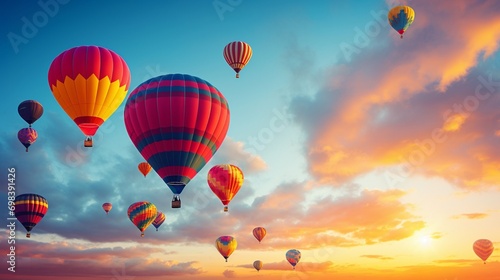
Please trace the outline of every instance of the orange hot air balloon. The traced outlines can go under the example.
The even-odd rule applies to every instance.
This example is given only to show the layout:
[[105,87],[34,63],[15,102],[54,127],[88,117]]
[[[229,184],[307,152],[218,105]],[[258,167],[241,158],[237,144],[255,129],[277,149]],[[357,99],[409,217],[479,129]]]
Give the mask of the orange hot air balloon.
[[473,245],[473,249],[477,256],[482,259],[485,264],[488,258],[492,253],[494,249],[493,244],[490,240],[486,239],[480,239],[475,241]]
[[236,41],[230,43],[226,45],[223,51],[223,55],[225,59],[228,64],[236,73],[236,78],[239,78],[239,73],[246,65],[252,57],[252,49],[249,44],[240,41]]
[[265,236],[267,232],[265,228],[261,227],[257,227],[253,229],[253,233],[254,237],[259,241],[259,244],[261,241]]
[[112,204],[108,202],[104,203],[102,205],[103,210],[106,212],[107,215],[109,212],[112,208]]
[[255,261],[254,261],[253,265],[256,270],[259,271],[261,270],[263,265],[262,261],[258,260],[257,260]]
[[140,172],[144,175],[145,178],[146,176],[151,170],[152,169],[151,165],[147,162],[141,162],[140,164],[139,162],[138,168]]
[[221,201],[224,206],[224,212],[228,212],[228,205],[233,198],[242,186],[244,178],[243,174],[240,168],[234,165],[230,164],[221,164],[213,167],[209,170],[207,178],[208,184],[210,188],[214,193]]
[[221,236],[215,241],[215,245],[220,254],[225,258],[226,262],[230,255],[234,252],[237,247],[237,241],[231,236]]
[[124,60],[116,53],[106,48],[95,46],[80,46],[64,51],[55,58],[50,66],[48,73],[48,80],[50,88],[56,100],[71,119],[75,122],[86,137],[84,147],[92,147],[92,138],[100,127],[116,110],[126,97],[130,82],[130,71]]

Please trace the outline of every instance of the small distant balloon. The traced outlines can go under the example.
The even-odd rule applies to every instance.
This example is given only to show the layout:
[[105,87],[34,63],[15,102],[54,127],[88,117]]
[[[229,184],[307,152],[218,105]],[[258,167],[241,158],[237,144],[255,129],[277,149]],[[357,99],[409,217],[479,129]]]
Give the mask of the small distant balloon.
[[287,251],[286,256],[287,261],[293,266],[293,269],[295,269],[295,267],[300,260],[301,258],[301,254],[299,250],[293,249],[291,249]]
[[146,176],[151,170],[152,169],[151,165],[147,162],[141,162],[140,164],[139,162],[138,168],[140,172],[144,175],[145,178]]
[[230,255],[234,252],[237,247],[237,241],[231,236],[221,236],[215,240],[215,245],[220,254],[225,258],[226,262]]
[[254,237],[259,241],[259,244],[261,241],[265,236],[267,232],[265,228],[261,227],[257,227],[253,229],[253,233]]
[[30,239],[30,233],[33,228],[40,222],[45,215],[48,209],[48,202],[43,196],[36,194],[30,193],[17,195],[14,201],[15,210],[14,211],[15,215],[18,220],[24,227],[27,231],[26,237]]
[[263,265],[262,261],[258,260],[257,260],[255,261],[254,261],[253,265],[256,270],[259,271],[261,270]]
[[103,210],[106,212],[107,215],[109,212],[112,208],[112,203],[108,202],[104,203],[102,205]]
[[160,211],[159,210],[155,219],[152,224],[156,229],[157,232],[158,230],[158,228],[162,225],[166,218],[166,215],[162,212]]
[[24,128],[18,131],[18,139],[21,143],[26,149],[26,152],[28,152],[28,148],[37,140],[38,136],[38,134],[36,130],[30,127],[28,128]]
[[473,245],[473,249],[476,254],[479,258],[483,260],[484,264],[486,261],[492,253],[494,249],[493,243],[490,240],[486,239],[480,239],[475,241]]
[[415,12],[411,7],[402,5],[401,6],[397,6],[391,9],[388,14],[388,19],[390,24],[401,36],[402,39],[405,32],[413,22],[415,18]]
[[38,101],[32,100],[27,100],[22,102],[21,102],[18,107],[18,112],[21,117],[29,124],[29,127],[37,120],[42,116],[43,112],[43,107]]
[[252,57],[252,49],[249,44],[240,41],[236,41],[228,44],[224,47],[223,55],[225,59],[228,64],[236,73],[236,78],[239,78],[239,73],[246,65]]
[[141,232],[141,237],[145,236],[144,235],[144,230],[153,222],[157,215],[157,210],[156,206],[152,203],[145,201],[140,201],[142,202],[137,202],[130,205],[127,212],[129,218],[132,222]]

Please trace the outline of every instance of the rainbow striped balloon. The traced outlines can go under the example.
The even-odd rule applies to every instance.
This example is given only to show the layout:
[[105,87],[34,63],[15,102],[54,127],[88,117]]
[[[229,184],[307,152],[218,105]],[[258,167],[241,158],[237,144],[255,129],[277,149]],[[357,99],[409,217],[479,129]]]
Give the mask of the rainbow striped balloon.
[[141,237],[145,236],[144,235],[144,230],[153,222],[157,215],[157,210],[156,206],[152,203],[146,201],[136,202],[129,206],[127,213],[129,218],[132,222],[141,232]]
[[246,65],[252,57],[252,49],[249,44],[241,41],[236,41],[230,43],[226,45],[223,51],[223,55],[226,61],[229,65],[236,73],[236,78],[239,78],[239,73]]
[[26,237],[30,238],[30,232],[42,219],[45,215],[48,209],[48,203],[46,199],[42,196],[37,194],[28,193],[16,196],[14,201],[15,207],[14,213],[19,222],[24,226],[27,231]]
[[184,74],[170,74],[153,78],[144,82],[134,89],[128,98],[125,108],[124,119],[126,129],[133,143],[144,158],[164,181],[174,194],[171,207],[180,208],[180,195],[184,188],[190,181],[209,161],[221,145],[227,133],[230,119],[230,113],[226,99],[216,88],[206,81],[197,77]]
[[293,269],[295,269],[295,267],[300,260],[301,258],[301,253],[299,250],[295,249],[291,249],[287,251],[286,256],[287,261],[293,266]]
[[240,189],[243,183],[244,179],[243,173],[240,168],[234,165],[230,164],[220,164],[212,167],[209,171],[207,177],[207,181],[209,186],[212,191],[221,201],[224,206],[224,211],[227,212],[228,210],[228,205]]
[[485,264],[488,258],[492,253],[494,249],[493,243],[490,240],[486,239],[480,239],[475,241],[473,245],[473,249],[477,256],[482,259]]

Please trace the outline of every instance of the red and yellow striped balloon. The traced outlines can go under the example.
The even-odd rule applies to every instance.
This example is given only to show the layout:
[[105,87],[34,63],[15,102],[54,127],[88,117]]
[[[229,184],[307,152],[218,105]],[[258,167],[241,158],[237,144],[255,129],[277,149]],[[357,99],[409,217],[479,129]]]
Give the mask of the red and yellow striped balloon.
[[220,254],[225,258],[226,262],[230,255],[234,252],[237,247],[237,241],[231,236],[221,236],[215,240],[215,245]]
[[236,78],[239,78],[239,73],[246,65],[252,57],[252,48],[247,43],[239,41],[235,41],[230,43],[225,46],[223,53],[224,58],[229,65],[236,73]]
[[227,212],[228,210],[228,205],[240,189],[243,183],[244,179],[243,173],[240,168],[234,165],[230,164],[222,164],[212,167],[209,171],[207,177],[208,184],[210,188],[213,192],[221,201],[224,206],[224,211]]
[[106,48],[95,46],[80,46],[64,51],[55,58],[49,68],[48,79],[50,88],[56,100],[71,119],[76,123],[88,140],[94,135],[98,129],[116,110],[126,97],[130,82],[130,71],[124,60],[116,53]]
[[259,244],[261,241],[265,236],[267,232],[265,228],[261,227],[257,227],[253,229],[253,233],[254,237],[259,241]]
[[141,237],[145,236],[144,235],[144,231],[155,219],[157,215],[157,210],[156,206],[152,203],[146,201],[136,202],[129,206],[127,213],[129,218],[132,222],[141,232]]
[[490,240],[486,239],[480,239],[475,241],[473,245],[473,249],[477,256],[482,259],[484,263],[485,263],[488,258],[492,253],[494,249],[493,244]]
[[28,193],[16,196],[14,203],[15,208],[14,212],[16,217],[20,223],[24,226],[27,231],[26,237],[30,238],[30,232],[42,219],[45,215],[48,209],[48,203],[46,199],[42,196],[37,194]]

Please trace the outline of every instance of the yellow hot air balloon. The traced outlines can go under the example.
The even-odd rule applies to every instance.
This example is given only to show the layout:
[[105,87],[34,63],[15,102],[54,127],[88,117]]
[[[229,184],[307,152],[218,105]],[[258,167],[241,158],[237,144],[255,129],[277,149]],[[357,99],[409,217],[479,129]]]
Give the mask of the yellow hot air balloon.
[[228,205],[233,198],[242,186],[244,178],[242,171],[237,166],[230,164],[222,164],[212,167],[209,171],[207,177],[208,184],[210,188],[214,193],[221,201],[224,206],[224,212],[228,212]]
[[234,252],[237,247],[237,241],[231,236],[221,236],[215,240],[215,245],[220,254],[225,258],[226,262],[230,255]]
[[389,23],[399,34],[402,39],[405,32],[413,22],[415,18],[415,12],[411,7],[402,5],[401,6],[397,6],[393,8],[389,11],[388,16]]
[[75,122],[86,137],[84,147],[92,147],[92,138],[100,127],[116,110],[126,97],[130,82],[130,72],[126,63],[119,55],[108,49],[96,46],[80,46],[64,51],[55,58],[50,66],[48,73],[49,86],[56,100],[71,119]]

